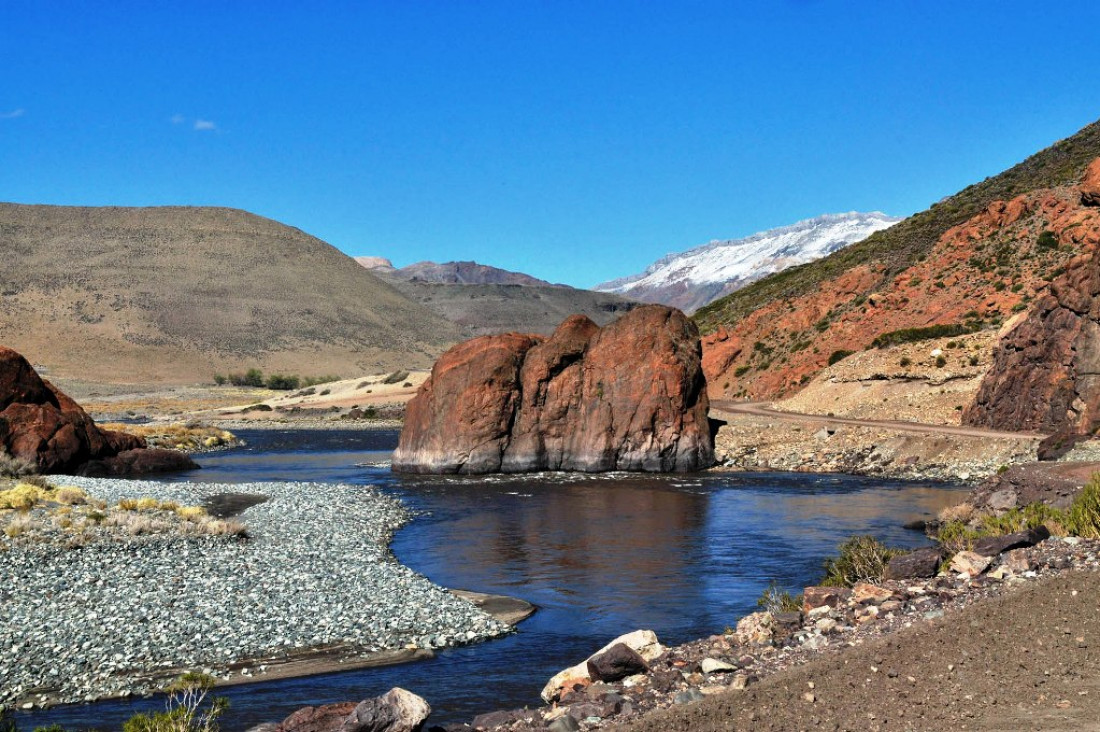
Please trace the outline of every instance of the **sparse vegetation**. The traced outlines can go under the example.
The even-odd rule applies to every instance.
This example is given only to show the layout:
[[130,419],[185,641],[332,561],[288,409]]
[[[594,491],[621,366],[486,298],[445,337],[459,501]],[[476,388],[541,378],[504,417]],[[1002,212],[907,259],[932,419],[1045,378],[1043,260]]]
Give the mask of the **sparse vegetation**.
[[828,365],[833,365],[854,353],[853,351],[844,349],[838,349],[831,353],[828,360]]
[[740,377],[751,371],[752,367],[748,364],[744,364],[736,368],[734,372],[734,376],[739,378]]
[[220,728],[217,721],[229,707],[229,701],[222,697],[208,698],[214,687],[215,679],[207,674],[190,672],[183,675],[164,690],[169,694],[166,711],[150,714],[140,713],[133,716],[123,724],[122,732],[217,732]]
[[265,381],[265,385],[268,389],[275,390],[288,391],[298,389],[300,385],[300,378],[296,376],[277,374],[271,374]]
[[409,376],[409,371],[395,371],[384,378],[381,382],[382,384],[391,385],[405,381]]
[[973,323],[939,324],[925,327],[905,328],[880,334],[871,342],[871,347],[881,348],[908,343],[967,334],[975,332],[978,328]]
[[235,444],[238,438],[230,432],[201,422],[192,421],[184,423],[135,425],[120,423],[107,423],[100,426],[106,429],[142,437],[149,446],[188,451],[207,450]]
[[1057,249],[1059,245],[1057,237],[1053,231],[1049,230],[1043,230],[1038,236],[1036,240],[1037,247],[1041,249]]
[[801,611],[803,602],[803,594],[794,595],[778,586],[778,581],[772,580],[765,589],[756,604],[761,610],[772,613]]

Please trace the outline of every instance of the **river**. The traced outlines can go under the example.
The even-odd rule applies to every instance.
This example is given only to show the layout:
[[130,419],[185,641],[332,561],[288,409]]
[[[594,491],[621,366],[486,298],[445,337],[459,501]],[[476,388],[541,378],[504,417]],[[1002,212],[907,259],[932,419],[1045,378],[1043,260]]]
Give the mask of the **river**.
[[[418,515],[396,535],[391,548],[399,560],[444,586],[521,597],[540,608],[513,636],[484,644],[445,651],[433,659],[416,663],[235,687],[224,691],[232,704],[221,728],[230,732],[281,719],[301,706],[364,699],[399,685],[425,697],[433,707],[432,724],[468,720],[480,712],[541,704],[537,693],[554,672],[579,661],[617,635],[639,628],[654,629],[663,643],[674,644],[717,633],[755,609],[755,602],[771,579],[793,592],[819,578],[822,560],[851,534],[870,533],[894,546],[913,547],[927,542],[921,534],[903,529],[902,523],[934,515],[940,508],[960,501],[965,490],[959,486],[844,476],[785,473],[712,473],[685,475],[604,474],[467,477],[418,477],[393,475],[385,465],[398,437],[396,430],[242,431],[247,447],[196,456],[203,469],[171,479],[222,482],[281,480],[376,484],[397,495]],[[22,729],[58,723],[67,729],[116,729],[133,713],[164,707],[157,699],[59,707],[16,716]]]

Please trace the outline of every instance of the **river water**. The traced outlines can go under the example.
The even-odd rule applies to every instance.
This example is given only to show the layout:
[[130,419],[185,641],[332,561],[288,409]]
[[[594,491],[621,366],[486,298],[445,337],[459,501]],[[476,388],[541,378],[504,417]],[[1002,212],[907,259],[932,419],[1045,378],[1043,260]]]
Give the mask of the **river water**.
[[[901,526],[963,499],[960,486],[842,476],[778,473],[663,475],[614,474],[465,477],[394,476],[384,464],[396,444],[397,431],[240,431],[248,447],[196,457],[203,469],[171,479],[217,482],[314,481],[380,485],[402,498],[418,516],[397,534],[391,548],[399,560],[444,586],[520,597],[537,605],[540,611],[519,626],[519,632],[502,640],[441,652],[436,658],[418,663],[250,685],[224,690],[232,705],[222,727],[230,732],[268,721],[278,721],[301,706],[364,699],[400,685],[425,697],[434,708],[430,723],[467,721],[480,712],[538,704],[541,687],[554,672],[581,660],[615,636],[639,628],[654,629],[663,643],[675,644],[720,632],[754,609],[756,600],[772,578],[792,592],[819,579],[822,560],[851,534],[870,533],[894,546],[914,547],[927,542],[922,535]],[[132,713],[164,708],[157,699],[64,707],[17,716],[22,729],[57,723],[68,729],[117,729]]]

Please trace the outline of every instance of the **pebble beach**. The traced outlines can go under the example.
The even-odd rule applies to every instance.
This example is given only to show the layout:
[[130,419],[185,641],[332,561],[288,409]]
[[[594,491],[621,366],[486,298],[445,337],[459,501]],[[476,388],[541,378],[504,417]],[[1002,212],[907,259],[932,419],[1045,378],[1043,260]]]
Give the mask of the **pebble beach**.
[[404,649],[428,649],[479,642],[509,633],[513,629],[397,562],[387,548],[394,532],[410,518],[400,501],[371,487],[306,483],[203,484],[64,477],[64,483],[81,487],[89,496],[114,505],[119,499],[149,497],[194,506],[222,493],[253,494],[267,499],[234,517],[247,526],[247,537],[104,537],[76,548],[0,537],[0,561],[4,565],[0,603],[0,705],[21,706],[88,701],[107,697],[153,693],[162,679],[180,670],[200,670],[224,680],[265,673],[260,659],[335,646],[365,654]]

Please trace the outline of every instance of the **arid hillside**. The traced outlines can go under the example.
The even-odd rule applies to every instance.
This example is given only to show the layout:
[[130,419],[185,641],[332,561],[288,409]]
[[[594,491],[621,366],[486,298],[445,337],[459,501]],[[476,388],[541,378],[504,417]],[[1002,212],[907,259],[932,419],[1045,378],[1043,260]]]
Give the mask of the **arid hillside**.
[[[898,224],[819,261],[771,276],[699,311],[695,317],[704,333],[705,366],[712,398],[772,398],[794,394],[826,366],[845,357],[846,353],[912,342],[931,336],[959,336],[980,331],[997,331],[1012,318],[1039,303],[1072,258],[1100,242],[1100,213],[1082,202],[1079,183],[1087,165],[1100,154],[1100,123],[1094,123],[1074,136],[1057,143],[1002,174],[971,187]],[[950,368],[952,353],[945,353],[944,368]],[[990,360],[987,352],[978,359],[986,365]]]
[[294,228],[240,210],[196,207],[100,208],[0,204],[0,249],[8,259],[0,275],[0,340],[56,375],[106,382],[182,382],[211,379],[212,374],[252,367],[304,375],[351,375],[398,367],[423,368],[459,336],[456,327],[402,295],[335,248]]

